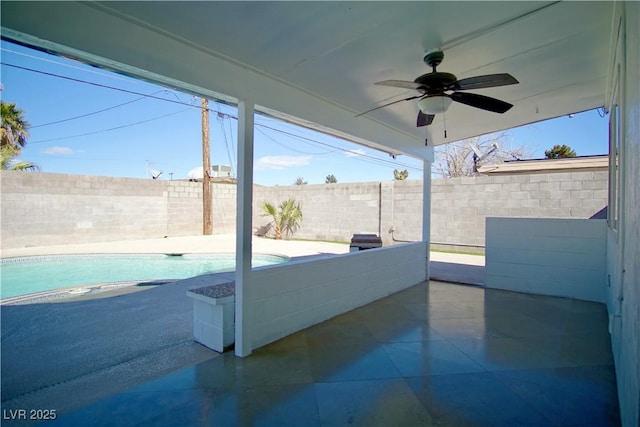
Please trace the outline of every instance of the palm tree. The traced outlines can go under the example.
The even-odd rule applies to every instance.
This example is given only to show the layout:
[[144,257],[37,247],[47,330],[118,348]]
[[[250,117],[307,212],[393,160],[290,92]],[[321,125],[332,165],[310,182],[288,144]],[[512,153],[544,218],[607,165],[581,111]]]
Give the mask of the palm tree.
[[288,236],[298,229],[303,219],[303,216],[300,203],[296,203],[295,199],[290,198],[279,205],[279,210],[276,210],[276,207],[269,202],[263,201],[261,207],[264,213],[261,216],[270,216],[273,221],[274,231],[276,239],[282,239],[283,233]]
[[20,155],[22,149],[26,144],[29,134],[27,129],[30,124],[23,118],[23,111],[17,107],[15,103],[11,103],[0,101],[1,124],[0,131],[0,169],[5,170],[34,171],[38,171],[39,167],[35,164],[27,161],[22,161],[16,158]]
[[402,171],[395,169],[393,172],[394,176],[394,180],[406,180],[409,174],[409,173],[406,169]]
[[4,145],[0,147],[0,169],[5,170],[32,171],[38,171],[40,170],[39,166],[33,163],[27,161],[23,161],[16,159],[20,151],[16,148],[8,145],[4,147]]
[[29,123],[24,119],[22,110],[18,108],[15,103],[10,103],[2,101],[0,103],[0,111],[2,119],[2,125],[0,129],[1,143],[1,147],[12,146],[19,149],[25,146],[29,135],[27,128],[29,127]]

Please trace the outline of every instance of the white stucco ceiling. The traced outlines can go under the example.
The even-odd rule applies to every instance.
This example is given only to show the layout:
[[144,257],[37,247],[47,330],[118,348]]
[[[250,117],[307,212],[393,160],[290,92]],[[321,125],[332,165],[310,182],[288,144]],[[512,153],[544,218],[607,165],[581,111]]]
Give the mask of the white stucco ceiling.
[[[424,158],[429,156],[424,141],[435,145],[605,105],[605,100],[613,3],[609,2],[189,2],[2,2],[2,36],[68,54],[91,62],[233,102],[239,99],[251,99],[262,110],[372,146]],[[387,79],[411,80],[429,70],[422,61],[424,50],[442,47],[446,57],[437,70],[453,73],[459,78],[496,73],[510,73],[521,82],[517,85],[470,91],[504,100],[516,105],[503,116],[455,103],[428,128],[416,128],[417,101],[408,101],[356,117],[359,113],[386,102],[411,96],[411,91],[373,85]]]

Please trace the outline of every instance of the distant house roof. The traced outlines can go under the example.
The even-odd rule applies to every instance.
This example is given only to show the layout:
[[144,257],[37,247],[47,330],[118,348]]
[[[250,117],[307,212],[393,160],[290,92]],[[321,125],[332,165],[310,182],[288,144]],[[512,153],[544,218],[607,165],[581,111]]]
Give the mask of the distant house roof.
[[509,161],[496,165],[492,165],[482,166],[477,169],[480,174],[488,175],[505,174],[505,175],[516,174],[548,173],[567,172],[590,171],[604,171],[608,170],[608,155],[598,155],[594,156],[581,156],[572,158],[517,160]]

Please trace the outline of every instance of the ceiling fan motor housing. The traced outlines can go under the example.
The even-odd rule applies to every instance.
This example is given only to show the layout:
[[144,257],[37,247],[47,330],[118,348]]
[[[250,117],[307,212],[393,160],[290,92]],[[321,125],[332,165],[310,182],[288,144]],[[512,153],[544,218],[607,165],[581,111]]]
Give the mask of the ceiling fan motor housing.
[[427,51],[424,56],[423,61],[429,66],[435,69],[443,60],[444,56],[444,52],[439,49],[433,49]]
[[456,76],[454,74],[443,72],[433,72],[424,74],[415,79],[414,82],[422,85],[426,89],[427,93],[442,92],[446,90],[452,86],[457,80]]

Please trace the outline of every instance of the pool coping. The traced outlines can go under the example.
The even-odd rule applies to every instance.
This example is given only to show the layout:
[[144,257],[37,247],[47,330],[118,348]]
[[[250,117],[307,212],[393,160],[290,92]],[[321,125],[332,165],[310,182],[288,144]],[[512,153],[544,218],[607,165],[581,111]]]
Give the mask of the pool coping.
[[0,299],[0,306],[50,302],[59,301],[68,298],[90,294],[96,294],[133,286],[138,286],[144,284],[148,284],[149,288],[179,281],[185,279],[158,279],[156,280],[142,280],[118,282],[104,282],[85,285],[67,287],[16,296]]

